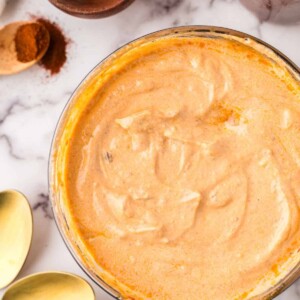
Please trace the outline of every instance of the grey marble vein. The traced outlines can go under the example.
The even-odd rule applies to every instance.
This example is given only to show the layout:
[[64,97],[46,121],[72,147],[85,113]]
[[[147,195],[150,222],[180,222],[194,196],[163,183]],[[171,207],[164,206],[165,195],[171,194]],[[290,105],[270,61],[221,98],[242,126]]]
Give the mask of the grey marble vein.
[[53,214],[50,206],[50,202],[49,197],[48,195],[44,193],[40,193],[39,195],[38,193],[39,201],[34,204],[33,207],[33,211],[35,211],[39,209],[41,209],[44,214],[44,217],[49,219],[52,220],[53,218]]
[[7,118],[13,114],[14,114],[16,109],[21,108],[23,110],[29,109],[29,107],[28,107],[19,101],[21,100],[14,100],[2,114],[0,117],[0,126],[5,122]]
[[0,141],[3,141],[5,145],[6,144],[8,151],[9,156],[14,159],[19,160],[24,160],[22,161],[29,160],[33,160],[44,161],[48,159],[48,157],[45,157],[41,155],[36,155],[31,157],[27,156],[20,155],[16,150],[14,146],[13,139],[7,134],[3,133],[1,134],[0,135]]
[[25,158],[17,154],[16,153],[13,147],[13,145],[11,141],[11,140],[8,135],[4,134],[1,134],[0,136],[0,140],[4,141],[4,142],[7,146],[8,148],[8,152],[11,157],[17,160],[25,160]]
[[[18,113],[22,113],[22,112],[34,109],[37,109],[46,105],[50,106],[59,104],[58,103],[58,101],[52,101],[48,99],[42,99],[41,98],[40,103],[36,103],[31,105],[26,105],[19,99],[15,99],[17,100],[12,100],[10,105],[0,114],[0,126],[5,123],[5,122],[9,117]],[[69,92],[69,91],[64,93],[62,98],[65,98],[65,96],[71,97],[72,92]]]
[[184,0],[156,0],[152,2],[154,6],[152,14],[153,13],[158,14],[167,14],[180,7],[184,2]]
[[212,7],[214,4],[215,0],[210,0],[209,3],[209,7]]
[[255,28],[257,32],[257,36],[258,38],[263,39],[262,29],[261,28],[263,25],[263,23],[259,21],[258,22]]

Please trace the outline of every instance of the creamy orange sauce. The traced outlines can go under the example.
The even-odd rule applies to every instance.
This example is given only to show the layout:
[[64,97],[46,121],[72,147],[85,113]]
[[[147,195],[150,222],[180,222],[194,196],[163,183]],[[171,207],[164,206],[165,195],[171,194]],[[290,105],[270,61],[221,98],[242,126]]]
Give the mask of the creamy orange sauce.
[[300,109],[299,82],[275,62],[246,45],[223,39],[189,38],[170,38],[157,41],[139,52],[120,70],[109,77],[81,114],[69,141],[65,172],[65,177],[68,205],[76,231],[96,262],[116,280],[109,283],[115,287],[126,286],[125,296],[132,299],[154,299],[191,300],[205,299],[224,300],[250,298],[252,292],[261,284],[266,288],[275,283],[278,270],[283,270],[288,257],[299,248],[300,148]]

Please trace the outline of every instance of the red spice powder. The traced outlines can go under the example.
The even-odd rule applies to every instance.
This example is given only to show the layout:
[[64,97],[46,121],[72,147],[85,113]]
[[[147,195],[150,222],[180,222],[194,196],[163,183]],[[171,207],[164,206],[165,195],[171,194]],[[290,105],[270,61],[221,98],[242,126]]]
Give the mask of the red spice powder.
[[39,18],[35,20],[45,26],[48,31],[50,35],[50,42],[49,47],[47,51],[40,61],[40,65],[44,68],[49,71],[51,75],[58,74],[61,69],[65,63],[67,59],[67,49],[68,40],[67,40],[59,26],[55,23],[43,18]]
[[29,24],[25,24],[20,26],[17,31],[15,37],[15,47],[18,61],[25,63],[30,62],[36,59],[46,51],[49,44],[50,37],[46,29],[43,25],[35,23],[31,23]]

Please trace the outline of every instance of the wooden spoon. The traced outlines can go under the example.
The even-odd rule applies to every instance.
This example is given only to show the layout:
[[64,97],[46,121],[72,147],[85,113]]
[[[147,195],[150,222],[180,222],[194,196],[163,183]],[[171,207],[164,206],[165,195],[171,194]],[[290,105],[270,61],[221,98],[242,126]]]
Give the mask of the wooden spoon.
[[43,25],[39,23],[35,22],[30,22],[23,21],[11,23],[5,26],[0,29],[0,75],[6,75],[18,73],[32,66],[43,57],[49,46],[50,38],[49,32],[45,29],[46,34],[45,37],[45,43],[43,43],[43,49],[40,49],[38,56],[34,59],[28,62],[24,63],[19,61],[17,57],[15,37],[19,28],[24,25],[29,24],[37,24],[42,27]]

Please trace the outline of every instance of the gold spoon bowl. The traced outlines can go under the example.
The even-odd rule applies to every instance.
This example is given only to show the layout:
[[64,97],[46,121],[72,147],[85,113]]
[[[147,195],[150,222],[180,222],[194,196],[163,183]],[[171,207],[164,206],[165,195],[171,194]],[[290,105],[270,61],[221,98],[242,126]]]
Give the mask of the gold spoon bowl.
[[0,192],[0,289],[10,284],[16,277],[19,273],[27,257],[32,240],[33,224],[32,214],[30,206],[25,196],[17,191],[8,190],[10,191],[6,191]]
[[5,293],[2,300],[55,300],[95,300],[95,295],[92,288],[85,280],[78,276],[72,274],[59,272],[50,272],[46,273],[38,273],[24,278],[11,285]]

